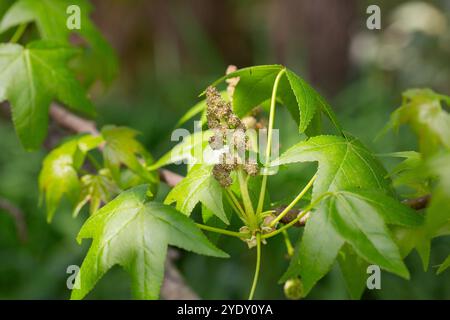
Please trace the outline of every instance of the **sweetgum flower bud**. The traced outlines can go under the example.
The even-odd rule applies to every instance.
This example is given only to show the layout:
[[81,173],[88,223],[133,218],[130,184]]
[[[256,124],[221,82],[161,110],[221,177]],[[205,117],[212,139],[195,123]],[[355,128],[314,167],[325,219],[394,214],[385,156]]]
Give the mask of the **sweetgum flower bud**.
[[302,281],[298,278],[292,278],[285,282],[284,287],[284,293],[287,298],[293,300],[298,300],[302,298],[304,293],[303,285]]
[[230,172],[229,168],[225,167],[227,165],[217,164],[213,167],[213,168],[212,172],[215,179],[219,182],[221,186],[225,187],[225,188],[230,186],[233,182],[230,176]]
[[258,165],[255,163],[245,163],[243,167],[246,172],[251,176],[255,176],[258,175],[259,169]]

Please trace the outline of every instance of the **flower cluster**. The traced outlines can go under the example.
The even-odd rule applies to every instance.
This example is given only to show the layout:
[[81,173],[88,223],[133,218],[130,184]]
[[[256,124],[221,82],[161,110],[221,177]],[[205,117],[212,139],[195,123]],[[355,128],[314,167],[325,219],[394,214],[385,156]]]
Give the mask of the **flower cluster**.
[[220,155],[220,163],[216,164],[213,169],[213,174],[217,181],[224,187],[229,187],[232,183],[230,175],[232,171],[241,168],[250,175],[254,176],[258,174],[258,166],[255,160],[250,159],[246,160],[246,153],[249,149],[249,141],[246,132],[246,127],[239,117],[233,113],[230,103],[223,100],[216,88],[209,86],[206,91],[207,113],[207,120],[208,126],[215,134],[210,138],[209,143],[213,150],[223,150],[224,145],[228,145],[228,150]]

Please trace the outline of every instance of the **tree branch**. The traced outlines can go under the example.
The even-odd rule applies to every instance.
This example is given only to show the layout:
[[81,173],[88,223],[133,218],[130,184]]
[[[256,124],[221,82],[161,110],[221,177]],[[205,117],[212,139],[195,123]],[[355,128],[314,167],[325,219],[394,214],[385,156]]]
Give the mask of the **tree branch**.
[[10,215],[13,219],[14,220],[18,236],[18,237],[22,243],[26,242],[28,237],[27,228],[23,212],[16,206],[8,200],[3,198],[0,198],[0,211],[3,211]]

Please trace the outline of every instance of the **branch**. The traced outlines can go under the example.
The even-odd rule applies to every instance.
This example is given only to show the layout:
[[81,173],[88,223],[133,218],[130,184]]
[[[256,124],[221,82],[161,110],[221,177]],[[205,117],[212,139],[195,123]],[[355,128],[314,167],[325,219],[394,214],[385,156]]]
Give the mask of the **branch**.
[[18,235],[18,237],[22,243],[26,242],[28,237],[27,228],[23,212],[16,206],[8,200],[3,198],[0,198],[0,210],[2,210],[8,214],[12,217],[15,223],[16,228]]
[[429,205],[431,199],[431,195],[426,195],[421,197],[410,199],[406,199],[401,202],[406,205],[415,210],[419,210],[424,209]]
[[[426,195],[421,197],[403,200],[402,203],[407,206],[415,210],[419,210],[424,209],[429,205],[431,199],[431,195]],[[283,224],[287,224],[294,220],[302,211],[299,209],[293,208],[280,220]],[[293,226],[297,227],[301,227],[305,226],[308,215],[306,215],[303,218],[293,225]],[[274,209],[276,214],[278,215],[288,206],[282,205]]]

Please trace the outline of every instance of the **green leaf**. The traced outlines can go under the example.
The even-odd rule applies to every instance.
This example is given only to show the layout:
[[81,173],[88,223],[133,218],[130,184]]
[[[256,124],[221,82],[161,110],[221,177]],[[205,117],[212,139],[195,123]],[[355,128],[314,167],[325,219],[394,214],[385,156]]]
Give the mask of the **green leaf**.
[[92,104],[86,97],[86,93],[69,69],[65,64],[77,53],[73,49],[50,42],[39,41],[30,43],[25,48],[17,44],[0,44],[0,101],[9,100],[12,110],[12,117],[19,138],[26,149],[35,149],[42,143],[47,133],[49,105],[55,98],[74,110],[90,115],[95,113]]
[[74,216],[77,216],[84,205],[85,206],[89,201],[89,212],[92,216],[103,204],[109,202],[116,195],[121,191],[114,182],[107,169],[102,169],[98,174],[92,175],[91,174],[81,177],[81,190],[79,199],[77,204],[73,213]]
[[[315,114],[319,112],[324,112],[338,130],[341,132],[342,130],[332,110],[325,100],[311,87],[302,79],[287,68],[286,71],[281,77],[277,94],[277,99],[288,108],[291,115],[299,126],[299,132],[304,132],[308,127]],[[233,96],[233,108],[235,113],[240,117],[244,116],[254,108],[263,103],[271,98],[273,86],[278,73],[283,70],[284,67],[280,65],[264,65],[240,69],[219,79],[212,84],[214,86],[229,78],[239,77],[240,79],[235,89]]]
[[42,199],[45,197],[45,201],[47,212],[47,219],[50,223],[63,196],[67,197],[73,205],[78,201],[80,193],[81,187],[77,171],[81,166],[88,151],[94,148],[101,143],[101,138],[88,135],[84,136],[78,137],[68,141],[51,151],[44,160],[42,169],[39,176],[39,187]]
[[392,178],[394,186],[405,186],[416,191],[413,193],[406,194],[410,197],[421,196],[429,193],[430,191],[427,173],[424,167],[424,163],[422,155],[418,152],[412,151],[406,151],[402,152],[397,152],[380,155],[386,157],[404,158],[404,160],[394,167],[389,173],[388,177]]
[[347,199],[351,199],[352,202],[364,203],[374,209],[382,217],[386,224],[409,227],[418,227],[424,225],[424,219],[423,215],[403,204],[397,200],[387,195],[383,192],[378,190],[371,190],[352,189],[345,191],[340,191],[339,194],[344,195]]
[[[117,71],[117,59],[113,50],[89,18],[92,8],[88,1],[84,0],[79,0],[75,1],[69,0],[41,0],[37,1],[33,0],[19,0],[12,5],[6,13],[0,23],[0,33],[19,25],[25,23],[35,22],[42,39],[62,42],[69,45],[70,35],[75,32],[84,38],[89,45],[89,49],[84,51],[83,64],[89,64],[90,67],[88,71],[93,72],[105,82],[109,82],[115,75]],[[68,7],[75,4],[80,7],[81,30],[69,30],[66,25],[69,16],[66,11]]]
[[435,236],[440,229],[450,221],[450,152],[449,152],[433,157],[428,161],[427,165],[429,172],[438,178],[438,182],[432,193],[431,202],[426,213],[426,228],[430,237]]
[[106,142],[103,151],[105,165],[110,171],[115,181],[123,188],[123,183],[120,168],[121,170],[121,165],[124,165],[141,178],[145,182],[150,184],[153,193],[155,193],[158,180],[157,172],[148,172],[150,171],[146,168],[153,163],[153,159],[142,144],[135,138],[139,133],[132,129],[125,127],[120,127],[109,125],[102,128],[101,133]]
[[367,274],[367,268],[369,265],[367,262],[357,255],[350,245],[346,244],[342,248],[338,256],[338,261],[340,269],[346,284],[347,289],[349,293],[351,299],[360,299],[363,293],[366,288]]
[[168,245],[173,245],[186,250],[201,254],[217,257],[228,257],[228,255],[211,244],[199,229],[195,226],[194,222],[171,207],[155,202],[146,202],[146,193],[149,186],[143,185],[124,192],[89,218],[83,226],[77,238],[78,242],[86,238],[94,239],[77,276],[81,287],[72,291],[71,299],[82,299],[89,293],[104,274],[112,267],[117,264],[123,267],[130,275],[132,279],[132,289],[134,296],[138,299],[157,299],[164,274],[164,263]]
[[388,213],[381,214],[382,211],[380,207],[348,192],[338,192],[329,197],[325,200],[327,209],[330,215],[330,219],[335,229],[340,235],[344,239],[348,242],[359,255],[369,262],[379,265],[383,269],[397,274],[405,278],[409,279],[409,273],[403,262],[398,248],[393,240],[387,227],[383,219]]
[[297,104],[299,106],[300,116],[299,131],[304,132],[308,127],[315,114],[317,109],[321,110],[332,122],[335,127],[340,131],[342,130],[332,109],[322,96],[321,96],[301,78],[291,71],[287,69],[286,73],[290,86],[296,98]]
[[193,166],[186,176],[173,188],[167,196],[164,202],[166,204],[170,204],[176,202],[176,209],[189,216],[197,203],[201,202],[206,207],[225,223],[229,223],[228,219],[224,211],[222,199],[222,188],[212,174],[212,166],[198,164]]
[[279,158],[272,163],[272,166],[301,162],[306,162],[319,161],[318,176],[313,187],[313,199],[317,198],[321,194],[328,191],[337,191],[350,188],[377,189],[384,190],[389,193],[391,192],[389,180],[385,178],[387,174],[384,168],[368,149],[363,146],[356,138],[350,137],[346,138],[335,136],[317,136],[301,142],[295,145],[282,154]]
[[[359,256],[371,262],[377,261],[380,266],[405,276],[407,271],[402,262],[397,248],[390,236],[385,223],[401,225],[414,226],[422,224],[422,218],[417,214],[388,196],[392,191],[384,169],[378,161],[359,141],[351,137],[345,138],[334,136],[318,136],[299,143],[282,154],[278,160],[274,161],[273,165],[315,161],[319,161],[318,176],[313,187],[313,200],[328,192],[340,195],[338,200],[329,198],[320,205],[318,209],[311,213],[311,217],[307,222],[301,243],[295,248],[298,252],[293,258],[283,280],[301,274],[305,287],[305,292],[308,293],[318,280],[324,276],[330,269],[345,241],[352,245]],[[363,206],[364,211],[347,213],[347,201]],[[396,258],[391,266],[390,258]],[[345,189],[353,190],[341,193]],[[361,222],[367,220],[367,225]],[[381,247],[383,252],[377,252]]]
[[450,254],[440,266],[437,272],[437,274],[440,274],[450,267]]
[[155,170],[168,164],[185,162],[191,165],[203,162],[204,151],[207,146],[208,148],[208,142],[209,138],[213,135],[213,132],[208,130],[209,131],[201,131],[185,136],[182,141],[173,147],[170,151],[165,154],[152,165],[150,166],[149,170]]
[[280,280],[280,283],[284,282],[291,278],[301,275],[304,287],[304,295],[306,296],[314,286],[324,275],[328,273],[337,257],[338,253],[345,242],[334,229],[330,221],[330,214],[322,204],[318,209],[311,213],[311,215],[306,224],[303,236],[295,248],[295,252],[287,271]]
[[406,91],[403,95],[403,104],[396,110],[392,113],[390,121],[384,130],[392,129],[397,130],[400,125],[405,124],[409,124],[418,137],[419,143],[419,148],[425,157],[429,156],[437,152],[443,146],[450,150],[450,114],[444,110],[441,105],[441,101],[445,101],[449,104],[450,97],[438,94],[429,89],[413,89]]

